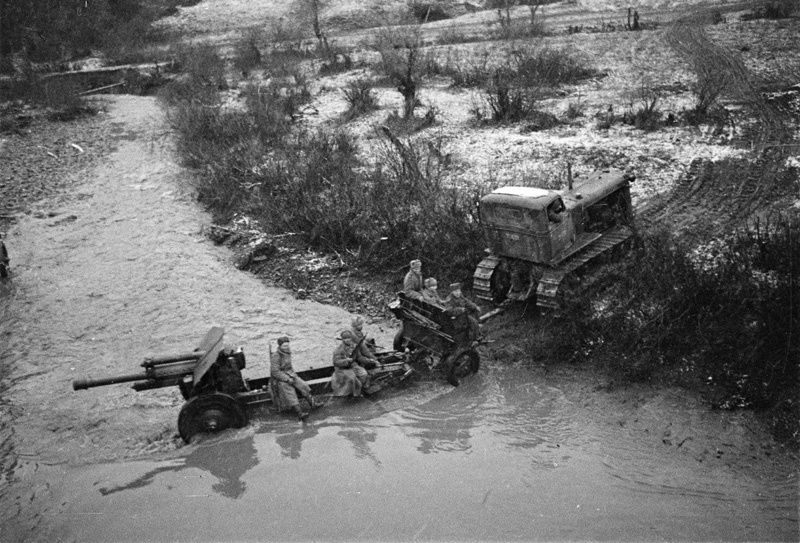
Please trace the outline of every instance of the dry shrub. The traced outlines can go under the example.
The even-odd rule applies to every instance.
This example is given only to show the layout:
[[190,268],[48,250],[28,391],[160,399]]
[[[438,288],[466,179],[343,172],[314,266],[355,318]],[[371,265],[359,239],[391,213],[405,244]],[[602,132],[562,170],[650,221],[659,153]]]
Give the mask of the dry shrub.
[[626,123],[634,126],[638,129],[651,132],[659,129],[662,114],[658,107],[659,93],[646,83],[642,83],[638,89],[631,98],[631,106],[629,111],[624,115],[623,119]]
[[264,32],[257,29],[251,29],[245,33],[242,39],[236,42],[234,46],[234,55],[233,66],[244,77],[248,77],[252,71],[261,67],[262,57],[260,48],[261,44],[265,42],[265,37]]
[[443,6],[432,2],[413,2],[409,7],[415,19],[421,23],[431,22],[450,19],[450,15],[445,10]]
[[343,118],[346,122],[361,115],[378,109],[378,105],[374,93],[374,81],[366,78],[362,78],[350,82],[342,91],[348,104],[348,110],[344,113]]

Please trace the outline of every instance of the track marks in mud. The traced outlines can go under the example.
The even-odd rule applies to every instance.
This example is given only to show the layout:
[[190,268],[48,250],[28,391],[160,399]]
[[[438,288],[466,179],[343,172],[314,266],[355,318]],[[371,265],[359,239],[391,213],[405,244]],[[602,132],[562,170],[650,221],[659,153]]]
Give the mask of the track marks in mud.
[[673,190],[662,198],[652,200],[638,210],[638,222],[643,228],[663,227],[689,239],[698,240],[724,234],[744,224],[750,219],[762,212],[778,211],[780,202],[788,199],[793,173],[784,167],[784,156],[779,150],[769,149],[762,152],[754,162],[739,158],[715,162],[705,159],[694,159]]

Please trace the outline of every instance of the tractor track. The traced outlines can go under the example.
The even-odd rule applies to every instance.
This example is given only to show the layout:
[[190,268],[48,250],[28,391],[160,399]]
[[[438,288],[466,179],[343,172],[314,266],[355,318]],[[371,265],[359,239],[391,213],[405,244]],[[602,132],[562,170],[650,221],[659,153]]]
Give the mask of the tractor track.
[[783,154],[779,151],[768,149],[761,152],[755,160],[738,159],[716,162],[704,159],[694,159],[671,192],[659,200],[654,200],[637,209],[637,222],[640,228],[645,230],[657,227],[668,229],[684,238],[698,241],[723,234],[743,225],[750,219],[761,214],[781,211],[775,204],[785,199],[792,173],[785,168]]

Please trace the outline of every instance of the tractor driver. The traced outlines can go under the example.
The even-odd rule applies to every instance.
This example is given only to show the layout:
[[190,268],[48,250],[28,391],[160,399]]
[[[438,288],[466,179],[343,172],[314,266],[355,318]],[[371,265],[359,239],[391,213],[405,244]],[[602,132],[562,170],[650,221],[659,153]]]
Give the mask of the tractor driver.
[[547,207],[548,221],[558,223],[562,222],[563,217],[562,213],[566,210],[562,200],[558,198]]
[[270,360],[270,390],[273,402],[279,410],[290,408],[297,414],[299,420],[303,421],[308,417],[308,413],[304,412],[300,406],[297,395],[298,391],[308,402],[311,408],[315,408],[316,404],[309,386],[293,370],[291,359],[290,339],[283,335],[277,340],[278,346],[277,352],[272,354]]

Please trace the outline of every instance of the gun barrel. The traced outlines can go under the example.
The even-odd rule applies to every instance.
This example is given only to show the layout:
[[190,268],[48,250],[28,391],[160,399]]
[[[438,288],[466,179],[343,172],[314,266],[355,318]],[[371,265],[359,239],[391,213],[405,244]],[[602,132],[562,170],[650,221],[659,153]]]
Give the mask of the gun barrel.
[[148,375],[145,373],[141,373],[135,374],[95,379],[78,379],[73,381],[73,390],[79,390],[102,386],[128,382],[144,380],[148,379]]
[[205,354],[205,351],[194,351],[194,352],[182,354],[146,358],[141,364],[141,366],[147,368],[160,365],[169,364],[176,362],[180,362],[192,360],[197,360]]

